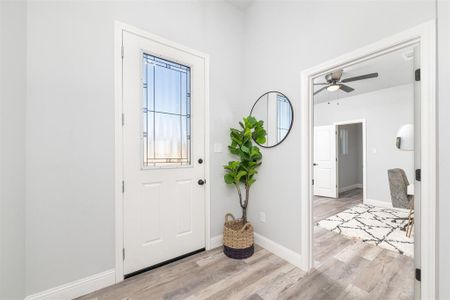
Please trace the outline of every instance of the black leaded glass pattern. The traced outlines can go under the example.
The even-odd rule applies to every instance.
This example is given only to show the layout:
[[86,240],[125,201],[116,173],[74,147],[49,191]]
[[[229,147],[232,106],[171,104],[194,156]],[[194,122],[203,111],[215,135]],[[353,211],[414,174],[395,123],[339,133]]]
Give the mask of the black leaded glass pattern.
[[168,165],[190,165],[191,137],[191,100],[190,81],[191,71],[189,67],[144,53],[143,58],[143,157],[143,167],[152,167]]

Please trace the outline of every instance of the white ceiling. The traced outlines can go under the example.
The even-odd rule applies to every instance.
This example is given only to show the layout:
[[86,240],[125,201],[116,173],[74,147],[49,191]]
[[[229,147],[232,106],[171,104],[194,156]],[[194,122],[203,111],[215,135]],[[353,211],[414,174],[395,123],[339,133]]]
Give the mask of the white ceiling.
[[246,10],[251,4],[254,0],[225,0],[237,8],[241,10]]
[[[352,82],[346,84],[356,90],[349,93],[340,90],[333,92],[325,90],[314,96],[315,103],[325,102],[374,91],[413,82],[414,76],[413,63],[414,59],[407,60],[403,57],[407,53],[412,53],[413,49],[411,47],[398,50],[367,61],[349,67],[344,69],[342,77],[343,78],[351,77],[375,72],[379,72],[379,77],[375,78]],[[326,82],[323,75],[320,77],[315,79],[314,82]],[[323,86],[315,86],[315,90],[319,89]]]

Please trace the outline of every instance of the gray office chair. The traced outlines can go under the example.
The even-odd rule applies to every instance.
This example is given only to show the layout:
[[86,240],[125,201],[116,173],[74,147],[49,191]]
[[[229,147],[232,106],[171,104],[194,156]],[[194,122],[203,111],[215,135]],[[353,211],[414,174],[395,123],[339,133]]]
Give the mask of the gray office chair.
[[403,169],[396,168],[388,170],[388,174],[390,190],[392,204],[394,208],[405,208],[409,209],[411,206],[411,201],[413,200],[413,196],[407,194],[407,188],[409,184],[408,180],[405,173]]
[[397,168],[388,170],[388,175],[390,190],[392,204],[394,208],[403,208],[410,209],[410,216],[405,218],[395,218],[393,221],[395,222],[399,220],[408,220],[407,224],[401,229],[406,231],[410,225],[412,225],[413,220],[411,220],[411,216],[413,211],[413,207],[414,195],[407,195],[407,188],[409,184],[408,180],[405,173],[403,169]]

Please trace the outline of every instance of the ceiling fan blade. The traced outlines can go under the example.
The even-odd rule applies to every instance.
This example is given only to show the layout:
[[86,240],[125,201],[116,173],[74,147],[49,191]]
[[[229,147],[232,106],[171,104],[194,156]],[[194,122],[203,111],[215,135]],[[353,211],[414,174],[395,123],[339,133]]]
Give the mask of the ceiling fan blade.
[[321,92],[327,88],[329,86],[324,86],[326,87],[323,87],[318,90],[314,92],[314,96],[315,95]]
[[344,84],[340,84],[340,89],[348,93],[354,91],[354,89],[349,86],[348,86]]
[[344,83],[349,82],[361,80],[373,78],[379,77],[377,76],[380,74],[376,73],[371,73],[369,74],[358,76],[342,79],[340,82]]
[[329,83],[314,83],[314,85],[329,85]]

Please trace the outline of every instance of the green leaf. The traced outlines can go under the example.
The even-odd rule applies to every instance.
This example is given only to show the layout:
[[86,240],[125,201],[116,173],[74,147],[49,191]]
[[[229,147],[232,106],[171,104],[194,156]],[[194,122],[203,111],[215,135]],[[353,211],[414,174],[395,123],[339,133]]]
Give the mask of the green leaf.
[[262,145],[266,143],[266,138],[264,137],[259,137],[255,138],[255,140],[257,143]]
[[243,176],[247,175],[247,172],[245,171],[239,171],[235,178],[236,181],[240,181]]
[[255,146],[251,148],[250,156],[258,156],[260,153],[259,148]]
[[224,177],[224,179],[227,184],[231,184],[235,182],[235,178],[230,174],[225,174]]
[[244,118],[245,122],[246,125],[251,128],[255,127],[258,122],[255,117],[251,116],[246,117],[248,118]]
[[238,145],[240,144],[242,140],[238,138],[232,136],[231,138],[233,143],[231,144],[234,145]]
[[257,173],[256,169],[252,169],[248,171],[248,176],[251,176]]
[[247,183],[248,186],[254,185],[252,184],[254,183],[257,181],[254,179],[249,179]]
[[233,146],[228,146],[228,148],[230,152],[231,153],[237,155],[241,154],[240,153],[239,148],[231,147]]
[[226,164],[227,169],[233,170],[237,170],[237,169],[239,166],[240,162],[238,161],[229,161],[227,166]]

